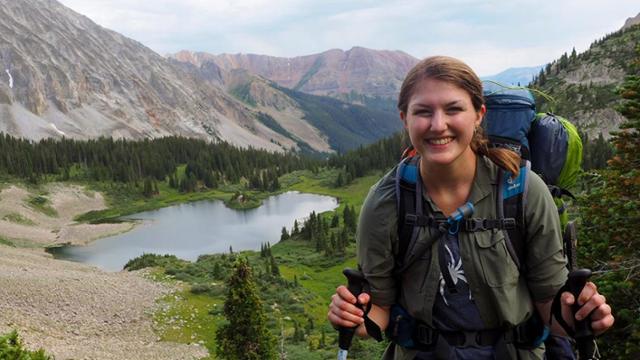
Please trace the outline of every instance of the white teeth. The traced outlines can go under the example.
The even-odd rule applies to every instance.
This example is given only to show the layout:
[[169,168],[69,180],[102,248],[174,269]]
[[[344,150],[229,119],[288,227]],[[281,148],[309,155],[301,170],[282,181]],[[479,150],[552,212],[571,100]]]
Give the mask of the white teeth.
[[452,141],[453,138],[451,137],[447,137],[445,138],[433,139],[429,139],[428,142],[432,144],[439,145],[443,145],[448,143]]

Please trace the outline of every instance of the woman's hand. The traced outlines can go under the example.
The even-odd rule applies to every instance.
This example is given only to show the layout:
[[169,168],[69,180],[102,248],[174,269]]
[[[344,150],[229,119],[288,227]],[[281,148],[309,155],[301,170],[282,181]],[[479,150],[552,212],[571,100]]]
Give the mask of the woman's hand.
[[[356,298],[343,284],[336,289],[336,293],[332,296],[332,300],[329,306],[328,318],[331,324],[335,327],[342,327],[351,328],[364,323],[364,312],[356,306]],[[369,295],[365,293],[361,293],[358,299],[360,304],[365,308],[370,299]]]
[[[582,320],[591,314],[591,326],[595,335],[600,335],[612,326],[615,320],[611,312],[611,307],[606,303],[606,299],[603,295],[598,293],[596,285],[592,282],[587,282],[580,294],[578,298],[578,304],[583,306],[575,313],[575,320]],[[564,292],[561,296],[562,314],[565,319],[571,319],[568,323],[572,326],[573,320],[571,317],[571,307],[575,301],[574,296],[568,292]]]

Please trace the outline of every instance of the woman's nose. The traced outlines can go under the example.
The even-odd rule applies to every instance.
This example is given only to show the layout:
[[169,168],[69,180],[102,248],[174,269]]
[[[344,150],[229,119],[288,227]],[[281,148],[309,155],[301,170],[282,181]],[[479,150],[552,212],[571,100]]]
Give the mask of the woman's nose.
[[432,116],[431,120],[430,129],[432,131],[441,131],[446,129],[446,118],[445,114],[441,111],[435,111]]

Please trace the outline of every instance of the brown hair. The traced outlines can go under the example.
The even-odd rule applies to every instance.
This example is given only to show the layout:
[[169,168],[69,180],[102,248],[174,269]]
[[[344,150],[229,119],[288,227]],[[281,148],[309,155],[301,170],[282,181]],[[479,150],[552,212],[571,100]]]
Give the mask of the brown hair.
[[[409,102],[418,84],[424,79],[435,79],[452,84],[464,90],[469,94],[474,109],[479,112],[484,102],[482,82],[471,68],[463,62],[455,58],[444,56],[432,56],[421,61],[411,69],[405,78],[401,87],[397,107],[401,111],[407,115]],[[520,158],[518,154],[508,149],[489,147],[489,142],[481,127],[475,129],[470,146],[475,153],[486,156],[499,166],[509,171],[513,174],[518,174],[519,170]]]

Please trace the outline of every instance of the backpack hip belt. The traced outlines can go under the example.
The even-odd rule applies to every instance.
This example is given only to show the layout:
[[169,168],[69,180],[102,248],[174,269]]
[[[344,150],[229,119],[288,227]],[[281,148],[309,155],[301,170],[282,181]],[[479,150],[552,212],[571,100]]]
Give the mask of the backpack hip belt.
[[[450,347],[476,347],[493,346],[500,341],[521,348],[530,349],[537,348],[549,337],[549,328],[545,326],[537,313],[525,321],[508,329],[490,329],[475,331],[440,331],[417,319],[413,318],[403,309],[399,311],[404,315],[398,318],[393,318],[388,328],[387,335],[394,343],[410,348],[425,351],[432,351],[442,347],[442,340]],[[401,334],[400,331],[408,331],[408,334]],[[395,322],[406,322],[402,325]],[[412,339],[408,343],[407,339]]]

